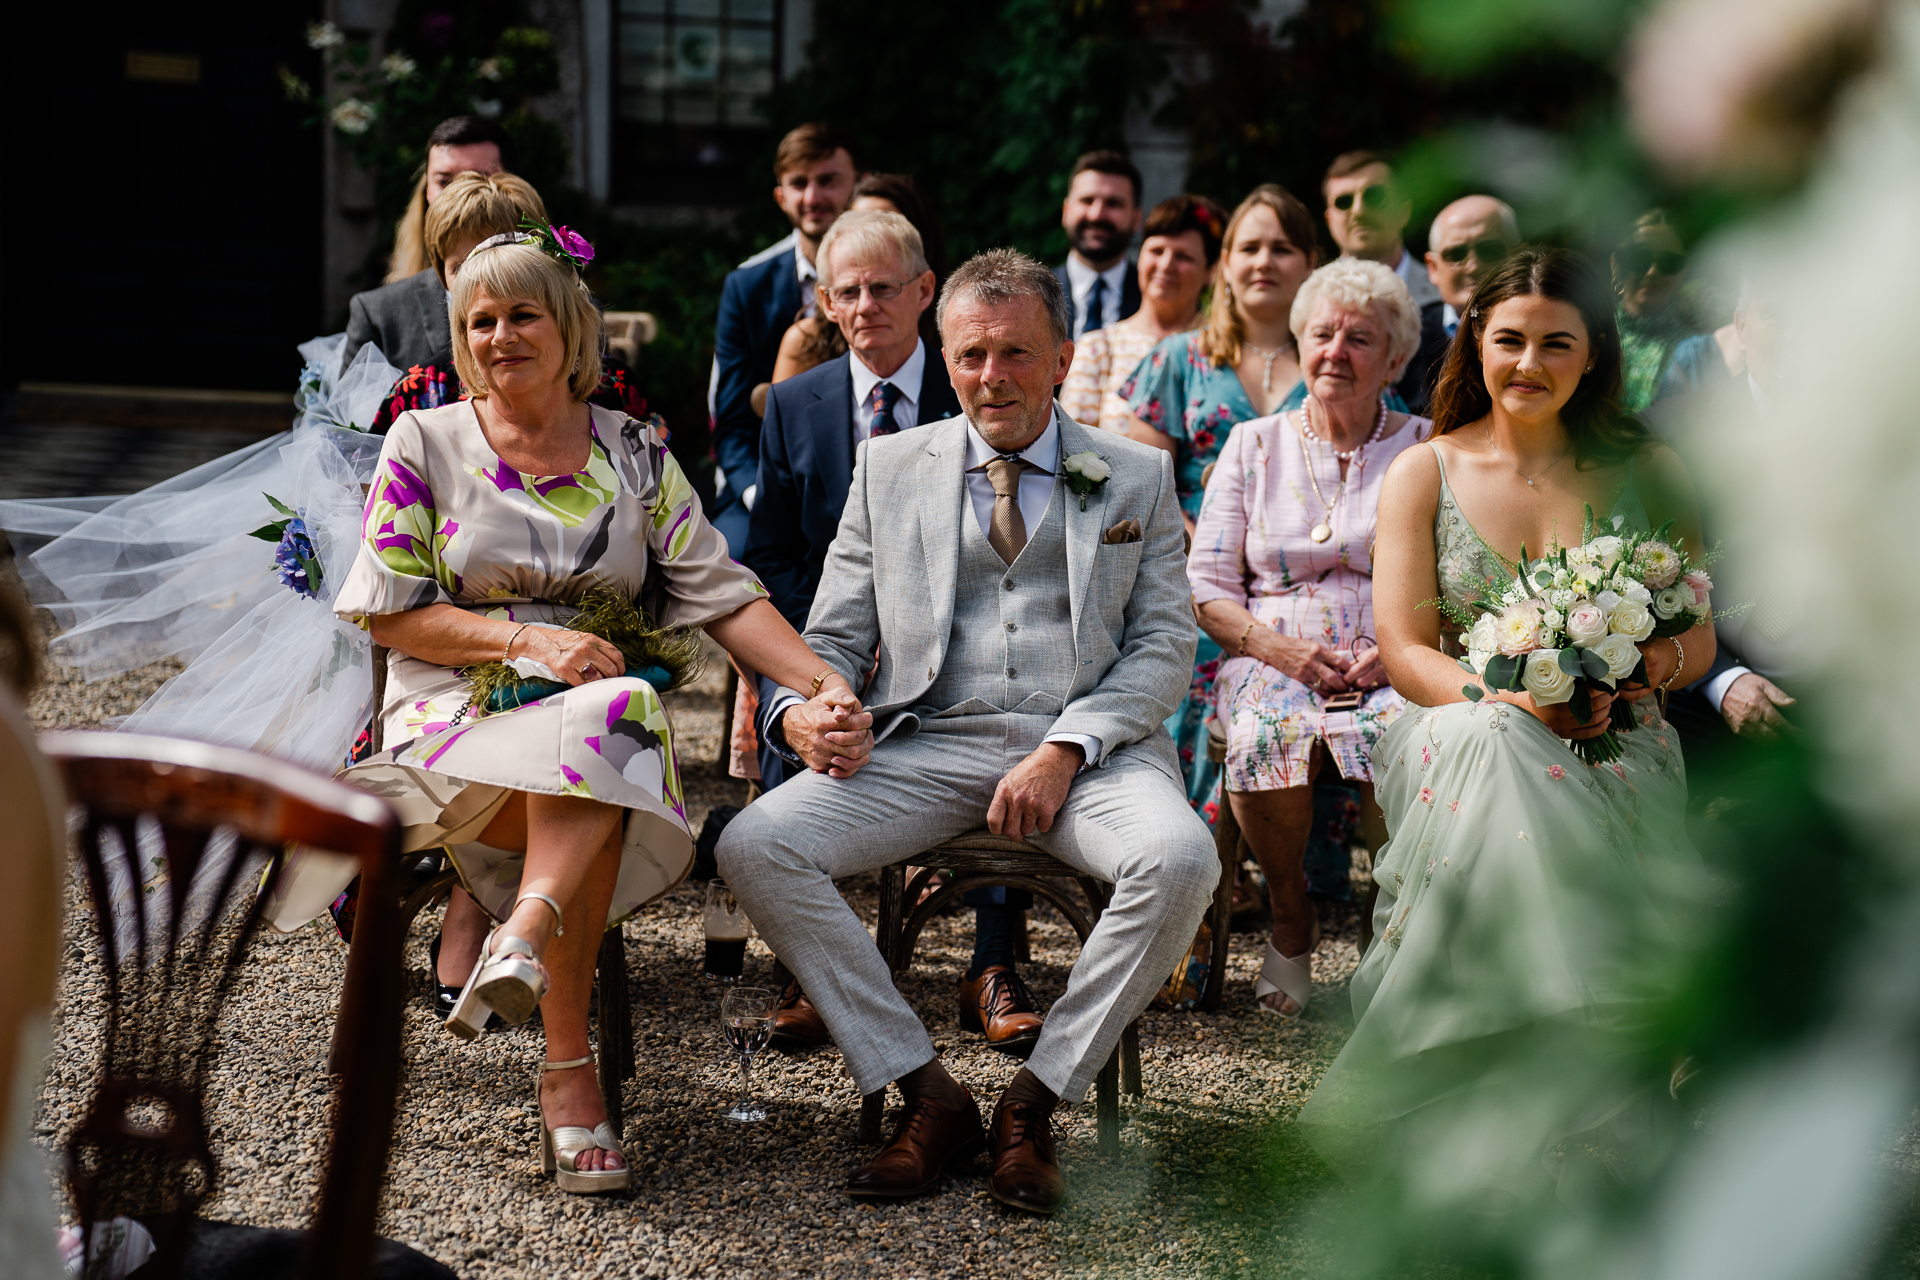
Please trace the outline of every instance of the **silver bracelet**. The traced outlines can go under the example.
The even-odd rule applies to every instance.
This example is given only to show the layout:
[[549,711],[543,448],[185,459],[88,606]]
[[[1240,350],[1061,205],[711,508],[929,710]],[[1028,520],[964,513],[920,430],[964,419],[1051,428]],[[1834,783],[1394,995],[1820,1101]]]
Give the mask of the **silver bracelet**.
[[519,625],[509,638],[503,650],[502,662],[510,661],[511,647],[518,637],[532,623],[526,622]]

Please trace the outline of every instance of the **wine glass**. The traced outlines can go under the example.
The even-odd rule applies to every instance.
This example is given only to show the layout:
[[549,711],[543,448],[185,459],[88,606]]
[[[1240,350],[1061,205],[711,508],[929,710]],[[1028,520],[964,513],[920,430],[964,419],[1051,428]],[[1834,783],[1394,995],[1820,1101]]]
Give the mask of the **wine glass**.
[[726,1042],[740,1057],[740,1095],[724,1118],[739,1122],[758,1122],[766,1119],[769,1113],[753,1099],[749,1070],[752,1060],[769,1042],[778,1001],[776,993],[768,989],[753,987],[736,987],[726,992],[721,1005],[721,1026]]

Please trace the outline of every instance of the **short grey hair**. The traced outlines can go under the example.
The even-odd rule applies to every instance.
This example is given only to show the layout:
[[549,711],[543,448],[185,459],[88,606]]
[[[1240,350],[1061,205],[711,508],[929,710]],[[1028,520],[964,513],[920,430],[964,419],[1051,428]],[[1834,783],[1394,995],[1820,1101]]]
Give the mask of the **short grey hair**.
[[820,269],[819,288],[833,288],[830,272],[833,252],[837,247],[854,252],[877,251],[890,255],[904,267],[909,280],[918,278],[929,270],[920,233],[907,218],[897,212],[882,210],[863,210],[841,214],[822,237],[815,259]]
[[1511,246],[1517,246],[1522,242],[1516,213],[1511,206],[1496,197],[1479,193],[1472,196],[1464,196],[1441,209],[1430,226],[1429,244],[1439,238],[1441,222],[1453,207],[1464,200],[1478,198],[1490,200],[1498,208],[1498,217],[1503,234]]
[[944,320],[951,304],[958,298],[973,298],[993,306],[1022,298],[1037,298],[1045,309],[1056,344],[1066,343],[1071,333],[1071,313],[1069,300],[1058,278],[1050,268],[1018,250],[1005,248],[982,251],[956,269],[946,282],[936,308],[936,326],[944,339]]
[[1298,289],[1290,315],[1290,328],[1297,344],[1318,303],[1325,301],[1341,309],[1365,313],[1377,305],[1385,309],[1390,341],[1390,366],[1396,377],[1417,350],[1420,338],[1420,318],[1404,282],[1395,271],[1377,262],[1344,256],[1316,270]]

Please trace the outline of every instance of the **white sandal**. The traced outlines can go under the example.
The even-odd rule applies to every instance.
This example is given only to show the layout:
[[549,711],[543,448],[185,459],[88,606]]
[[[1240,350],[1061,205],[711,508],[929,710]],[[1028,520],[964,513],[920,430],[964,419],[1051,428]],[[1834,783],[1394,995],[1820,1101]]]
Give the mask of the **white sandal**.
[[[501,934],[502,924],[489,932],[475,966],[444,1026],[459,1039],[472,1041],[482,1033],[490,1013],[498,1015],[507,1025],[520,1025],[529,1019],[548,988],[548,973],[535,956],[529,943],[518,936]],[[562,934],[560,907],[555,900],[544,894],[527,894],[515,902],[536,899],[551,907],[556,917],[555,937]]]
[[[561,1190],[577,1194],[591,1194],[629,1190],[630,1172],[616,1135],[605,1120],[591,1129],[580,1126],[563,1126],[548,1128],[543,1111],[541,1117],[542,1172],[554,1175]],[[580,1154],[595,1149],[622,1154],[623,1165],[620,1169],[577,1170],[574,1163]],[[563,1062],[543,1062],[541,1072],[573,1069],[593,1062],[592,1054]],[[536,1077],[536,1107],[539,1103],[539,1081]]]
[[[1256,1006],[1261,1011],[1285,1018],[1295,1018],[1306,1010],[1312,990],[1311,964],[1314,946],[1298,957],[1284,957],[1269,941],[1266,945],[1261,972],[1255,988]],[[1297,1005],[1295,1012],[1287,1013],[1269,1004],[1265,997],[1277,993],[1282,994]]]

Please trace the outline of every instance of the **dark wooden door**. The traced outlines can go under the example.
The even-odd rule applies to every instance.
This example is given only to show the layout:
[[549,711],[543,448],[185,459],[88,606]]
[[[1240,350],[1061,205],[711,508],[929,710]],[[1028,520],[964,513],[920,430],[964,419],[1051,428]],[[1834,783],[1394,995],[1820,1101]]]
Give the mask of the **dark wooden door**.
[[310,108],[286,101],[276,70],[284,65],[313,83],[319,59],[303,42],[306,22],[319,16],[319,4],[264,0],[101,2],[23,5],[8,45],[11,151],[15,165],[5,226],[7,333],[0,347],[9,385],[23,380],[290,391],[299,367],[294,345],[320,331],[322,181],[319,128],[302,124]]

